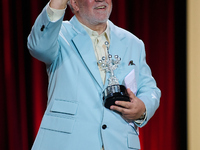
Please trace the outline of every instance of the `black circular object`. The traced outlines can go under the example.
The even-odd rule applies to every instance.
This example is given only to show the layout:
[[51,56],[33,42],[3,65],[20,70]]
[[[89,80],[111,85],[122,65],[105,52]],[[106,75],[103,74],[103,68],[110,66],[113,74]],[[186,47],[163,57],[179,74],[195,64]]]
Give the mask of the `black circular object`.
[[120,86],[120,92],[112,93],[108,94],[107,96],[103,98],[104,102],[104,106],[109,109],[110,109],[111,104],[112,105],[116,105],[115,102],[116,101],[126,101],[130,102],[130,100],[127,94],[127,92],[125,86],[121,85]]

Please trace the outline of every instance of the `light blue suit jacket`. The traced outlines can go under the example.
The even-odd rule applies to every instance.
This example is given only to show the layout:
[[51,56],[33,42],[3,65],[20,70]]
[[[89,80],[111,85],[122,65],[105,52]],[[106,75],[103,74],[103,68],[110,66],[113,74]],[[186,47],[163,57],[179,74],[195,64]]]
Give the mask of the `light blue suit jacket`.
[[[62,21],[62,18],[56,22],[50,22],[45,8],[38,17],[28,38],[28,47],[32,55],[36,58],[46,63],[49,80],[48,93],[48,104],[37,135],[32,150],[100,150],[103,144],[106,150],[119,150],[140,149],[140,145],[138,135],[135,128],[128,123],[117,113],[107,109],[103,106],[102,93],[108,84],[108,81],[103,85],[97,63],[91,39],[87,33],[75,17],[68,21]],[[110,53],[119,55],[122,59],[120,66],[115,70],[115,74],[121,84],[123,84],[124,79],[134,68],[135,72],[135,79],[137,91],[137,97],[143,101],[146,107],[147,115],[147,119],[140,127],[144,126],[153,115],[159,105],[160,91],[157,87],[156,83],[151,74],[150,69],[146,63],[145,56],[145,51],[143,42],[130,33],[116,26],[109,20],[111,42],[110,43]],[[134,62],[134,65],[128,65],[131,60]]]

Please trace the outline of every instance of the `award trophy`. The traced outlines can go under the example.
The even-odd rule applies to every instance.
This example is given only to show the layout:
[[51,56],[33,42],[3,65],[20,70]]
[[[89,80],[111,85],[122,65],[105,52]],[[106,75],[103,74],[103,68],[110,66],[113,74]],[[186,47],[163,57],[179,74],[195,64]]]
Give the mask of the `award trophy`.
[[130,100],[127,94],[126,87],[122,85],[119,85],[119,81],[118,80],[115,76],[114,74],[114,70],[119,66],[121,59],[118,55],[115,55],[114,58],[116,59],[112,59],[112,55],[108,53],[108,58],[102,57],[102,60],[99,60],[98,64],[99,64],[101,68],[110,74],[110,77],[108,79],[108,85],[106,89],[104,90],[103,94],[104,106],[109,109],[111,105],[115,105],[115,101],[130,101]]

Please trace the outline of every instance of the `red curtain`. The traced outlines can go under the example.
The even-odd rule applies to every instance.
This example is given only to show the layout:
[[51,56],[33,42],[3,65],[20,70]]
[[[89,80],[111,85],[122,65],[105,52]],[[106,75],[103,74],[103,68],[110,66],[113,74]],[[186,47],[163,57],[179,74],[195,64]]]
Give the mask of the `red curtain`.
[[[36,18],[48,1],[30,0],[31,1],[23,0],[1,0],[0,5],[1,11],[0,15],[1,19],[0,30],[0,113],[0,150],[26,150],[30,149],[38,130],[46,106],[47,98],[47,86],[48,82],[44,64],[31,57],[26,46],[27,37]],[[180,126],[182,126],[182,122],[176,121],[180,114],[175,113],[181,109],[176,107],[176,99],[177,95],[175,88],[177,83],[175,79],[176,75],[175,48],[175,2],[172,0],[153,1],[145,0],[141,1],[135,0],[113,0],[113,11],[110,19],[117,25],[130,31],[144,41],[146,47],[147,57],[147,61],[151,68],[158,85],[162,92],[161,104],[158,110],[154,116],[144,128],[140,129],[140,137],[142,150],[173,150],[184,149],[179,138],[187,138],[180,135]],[[72,15],[68,8],[65,19],[69,19]]]
[[[141,133],[142,147],[145,150],[153,149],[163,150],[174,149],[178,149],[177,140],[180,136],[176,134],[176,124],[174,123],[177,116],[175,116],[175,74],[175,47],[174,41],[175,37],[174,33],[175,29],[174,14],[174,0],[158,1],[154,2],[146,0],[147,1],[134,1],[131,7],[137,12],[131,15],[129,13],[129,18],[133,18],[134,20],[132,24],[135,27],[132,29],[134,34],[135,34],[144,41],[146,48],[147,57],[147,61],[151,68],[158,85],[162,92],[160,107],[153,118],[150,121],[147,126],[141,129]],[[129,27],[131,31],[131,27],[129,26]]]

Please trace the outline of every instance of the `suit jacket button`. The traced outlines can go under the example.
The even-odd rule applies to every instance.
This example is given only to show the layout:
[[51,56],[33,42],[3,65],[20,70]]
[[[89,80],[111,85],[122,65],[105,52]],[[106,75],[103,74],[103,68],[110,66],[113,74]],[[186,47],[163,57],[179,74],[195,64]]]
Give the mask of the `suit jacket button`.
[[102,124],[102,129],[106,129],[107,127],[108,126],[104,124],[103,126]]
[[39,30],[43,31],[45,27],[45,25],[42,25],[41,29]]

